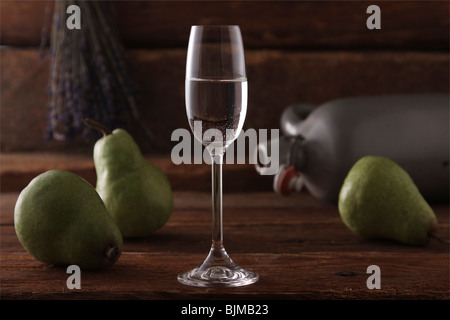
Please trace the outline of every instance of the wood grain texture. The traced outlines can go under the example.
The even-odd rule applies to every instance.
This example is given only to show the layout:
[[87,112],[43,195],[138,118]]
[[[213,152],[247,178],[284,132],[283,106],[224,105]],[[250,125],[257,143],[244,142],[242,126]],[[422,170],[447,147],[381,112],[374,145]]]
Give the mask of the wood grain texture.
[[[95,187],[97,177],[91,151],[91,154],[49,153],[5,153],[0,156],[0,192],[19,192],[36,176],[46,171],[57,169],[70,171],[81,176]],[[197,164],[185,164],[175,165],[169,156],[147,156],[148,161],[158,167],[168,176],[173,190],[205,191],[210,190],[211,180],[211,168],[207,163]],[[223,171],[224,176],[223,187],[226,192],[272,191],[273,176],[262,176],[258,174],[253,164],[246,162],[246,164],[224,164]]]
[[[249,98],[247,115],[244,128],[265,129],[279,128],[279,119],[284,108],[293,103],[304,102],[318,105],[334,99],[351,96],[407,93],[449,92],[449,58],[447,53],[398,52],[290,52],[275,50],[248,50],[246,54],[249,85]],[[39,61],[37,49],[1,49],[0,53],[2,94],[0,98],[1,117],[0,136],[1,152],[28,151],[75,151],[90,152],[94,142],[76,141],[69,143],[47,142],[44,138],[47,116],[48,97],[45,89],[48,82],[48,59]],[[182,49],[164,50],[132,50],[128,52],[130,71],[139,91],[139,108],[141,117],[157,138],[151,143],[137,125],[133,135],[144,152],[153,154],[168,153],[178,142],[171,141],[171,133],[178,128],[184,128],[190,131],[186,117],[184,97],[184,80],[186,52]]]
[[[241,26],[245,43],[247,48],[318,49],[359,49],[448,50],[448,38],[449,22],[448,15],[449,5],[447,1],[383,1],[378,4],[381,10],[381,30],[367,30],[366,21],[369,16],[366,12],[368,6],[374,3],[370,1],[145,1],[114,1],[112,6],[120,35],[126,47],[143,48],[186,48],[190,26],[198,24],[237,24]],[[22,1],[1,1],[1,45],[39,46],[42,27],[51,21],[51,16],[53,1]],[[44,16],[47,5],[50,9],[50,20]]]
[[[169,222],[152,236],[145,239],[125,240],[123,254],[115,265],[103,271],[82,271],[82,290],[68,290],[66,286],[67,275],[65,267],[52,266],[41,263],[26,253],[15,235],[12,215],[17,193],[0,193],[1,207],[1,261],[2,268],[1,299],[222,299],[426,299],[449,300],[449,245],[434,241],[425,247],[411,247],[389,242],[363,240],[351,233],[342,223],[336,207],[319,203],[308,195],[298,195],[288,198],[281,198],[272,193],[226,194],[224,198],[225,209],[224,224],[225,246],[234,260],[241,265],[258,272],[261,278],[255,285],[228,290],[224,289],[202,289],[183,286],[176,281],[176,274],[200,263],[205,257],[210,245],[210,226],[209,193],[175,192],[175,208]],[[381,290],[370,290],[366,288],[367,267],[374,264],[381,268]],[[434,207],[439,221],[439,235],[448,239],[449,233],[448,206]]]

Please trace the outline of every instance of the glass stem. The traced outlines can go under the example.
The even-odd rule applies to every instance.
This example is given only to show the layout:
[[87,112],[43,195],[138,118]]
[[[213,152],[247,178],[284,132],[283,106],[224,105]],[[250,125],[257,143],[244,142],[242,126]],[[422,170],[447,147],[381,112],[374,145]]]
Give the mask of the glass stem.
[[222,222],[223,218],[222,187],[222,175],[223,153],[219,153],[211,156],[212,160],[212,222],[212,250],[223,249],[223,235]]

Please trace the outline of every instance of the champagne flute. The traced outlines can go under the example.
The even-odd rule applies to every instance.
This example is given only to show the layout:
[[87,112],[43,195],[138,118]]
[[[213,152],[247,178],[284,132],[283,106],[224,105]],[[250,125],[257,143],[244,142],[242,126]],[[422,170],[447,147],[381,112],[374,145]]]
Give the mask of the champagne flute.
[[256,282],[259,277],[257,273],[243,269],[232,261],[225,249],[223,243],[222,218],[222,170],[223,156],[227,148],[236,138],[240,134],[245,119],[247,106],[247,80],[246,76],[244,50],[239,26],[218,25],[220,26],[195,26],[191,27],[187,56],[185,91],[187,116],[195,137],[206,147],[211,157],[212,177],[212,244],[209,254],[202,264],[191,270],[178,274],[178,282],[188,285],[203,287],[221,286],[226,287],[233,287],[246,285]]

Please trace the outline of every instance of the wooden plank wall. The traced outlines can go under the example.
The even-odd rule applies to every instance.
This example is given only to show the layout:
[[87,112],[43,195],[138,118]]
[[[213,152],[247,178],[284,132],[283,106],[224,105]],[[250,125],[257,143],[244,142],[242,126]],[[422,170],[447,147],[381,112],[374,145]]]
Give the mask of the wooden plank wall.
[[[277,128],[281,111],[291,103],[304,102],[319,104],[339,97],[399,93],[449,92],[449,1],[194,1],[116,1],[113,5],[118,28],[126,49],[131,74],[140,92],[140,109],[142,117],[157,137],[156,143],[149,143],[137,128],[134,134],[144,152],[152,154],[168,154],[175,143],[170,140],[171,132],[177,128],[188,128],[184,104],[184,79],[186,50],[190,26],[197,24],[240,24],[246,49],[247,71],[249,82],[249,104],[245,128]],[[48,99],[45,89],[48,80],[49,58],[40,61],[38,55],[41,30],[46,21],[44,12],[47,6],[52,10],[52,1],[2,1],[0,3],[1,21],[0,29],[1,97],[1,152],[72,151],[91,152],[93,144],[82,141],[71,143],[50,143],[43,140],[46,119],[46,106]],[[381,10],[381,30],[370,30],[366,28],[367,6],[377,4]]]

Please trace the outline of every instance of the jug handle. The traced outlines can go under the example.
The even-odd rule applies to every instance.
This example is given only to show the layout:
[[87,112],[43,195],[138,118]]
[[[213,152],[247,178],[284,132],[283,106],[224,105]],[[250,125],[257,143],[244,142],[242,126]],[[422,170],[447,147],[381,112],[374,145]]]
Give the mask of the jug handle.
[[298,103],[289,106],[284,110],[280,118],[280,128],[283,134],[287,136],[297,136],[298,132],[297,128],[301,122],[303,122],[315,108],[315,106],[311,104],[303,103]]

